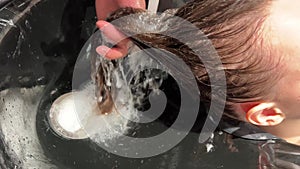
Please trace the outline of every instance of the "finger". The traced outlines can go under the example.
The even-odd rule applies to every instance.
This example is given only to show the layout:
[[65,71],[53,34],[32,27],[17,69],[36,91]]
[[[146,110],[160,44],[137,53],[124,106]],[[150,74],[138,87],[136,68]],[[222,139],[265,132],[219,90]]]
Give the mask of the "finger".
[[105,21],[104,21],[101,20],[96,23],[97,26],[108,39],[112,41],[112,43],[115,42],[119,42],[127,38],[126,37],[126,36],[115,28],[113,25]]
[[[105,46],[99,47],[99,54],[102,53],[101,55],[109,59],[115,59],[123,57],[127,55],[130,43],[129,39],[128,39],[111,24],[105,21],[98,21],[96,24],[103,33],[112,43],[116,43],[117,41],[117,44],[112,48],[111,49]],[[103,51],[107,51],[105,53],[104,55]]]
[[114,59],[118,59],[123,57],[127,55],[128,49],[126,48],[120,48],[118,47],[110,48],[106,46],[100,46],[96,48],[96,52],[100,55],[105,57],[105,58],[113,60]]

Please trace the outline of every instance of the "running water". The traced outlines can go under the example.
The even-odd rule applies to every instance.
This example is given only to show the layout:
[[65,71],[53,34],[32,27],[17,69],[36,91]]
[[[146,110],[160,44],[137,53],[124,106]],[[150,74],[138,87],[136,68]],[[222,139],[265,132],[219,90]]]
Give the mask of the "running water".
[[[98,142],[104,142],[125,134],[132,127],[130,122],[139,122],[141,115],[137,109],[143,106],[143,101],[148,97],[151,92],[160,93],[159,87],[167,76],[159,62],[150,57],[139,48],[135,46],[131,48],[129,55],[125,58],[112,61],[105,59],[97,54],[95,50],[97,46],[108,44],[99,32],[89,39],[83,48],[76,63],[72,81],[82,85],[78,87],[70,93],[62,96],[54,102],[50,110],[49,118],[50,124],[56,133],[63,137],[70,139],[79,139],[90,138]],[[86,63],[90,66],[90,80],[81,81],[81,76],[88,72],[76,72],[76,70],[87,70]],[[159,23],[159,20],[168,17],[163,15],[152,20]],[[145,24],[143,18],[140,18],[141,25]],[[161,24],[161,30],[166,29]],[[146,32],[150,31],[154,28],[144,28],[151,29]],[[78,116],[75,119],[74,115]]]
[[[139,122],[139,112],[136,107],[142,106],[143,100],[147,97],[146,90],[150,91],[159,92],[158,88],[162,83],[167,74],[160,71],[155,71],[146,68],[159,68],[158,64],[149,57],[141,57],[145,54],[135,47],[130,55],[123,59],[116,61],[110,61],[98,56],[97,61],[94,63],[97,68],[101,63],[102,69],[97,73],[92,71],[90,80],[83,82],[80,87],[76,90],[61,96],[52,104],[49,115],[50,124],[56,133],[63,137],[70,139],[82,139],[89,138],[96,142],[106,142],[115,138],[125,135],[129,129],[134,127],[131,122]],[[105,108],[107,103],[112,105],[112,109],[108,108],[103,114],[102,108]],[[97,82],[92,80],[96,75],[104,80]],[[84,64],[79,59],[75,67],[79,67]],[[81,58],[84,60],[91,59],[85,55]],[[89,53],[90,47],[89,45],[86,52]],[[72,80],[76,80],[76,72]],[[106,90],[101,92],[101,87]],[[98,92],[103,95],[97,95]]]

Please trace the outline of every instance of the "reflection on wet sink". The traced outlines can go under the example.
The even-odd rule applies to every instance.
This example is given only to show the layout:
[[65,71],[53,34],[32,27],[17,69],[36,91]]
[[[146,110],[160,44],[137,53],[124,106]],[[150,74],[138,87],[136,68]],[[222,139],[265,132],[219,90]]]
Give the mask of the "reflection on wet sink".
[[44,86],[38,86],[31,88],[21,88],[7,89],[0,92],[0,110],[1,114],[0,119],[1,123],[0,123],[3,136],[1,139],[6,143],[7,152],[4,152],[11,155],[15,159],[11,159],[13,163],[21,164],[24,168],[29,168],[33,166],[37,168],[51,168],[55,167],[50,161],[44,154],[38,139],[36,131],[36,117],[37,109],[42,93],[44,89]]

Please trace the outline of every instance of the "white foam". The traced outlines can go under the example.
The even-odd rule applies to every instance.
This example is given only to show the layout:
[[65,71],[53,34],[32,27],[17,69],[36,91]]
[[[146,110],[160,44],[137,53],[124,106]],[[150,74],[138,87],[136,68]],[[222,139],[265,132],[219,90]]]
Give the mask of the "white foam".
[[[134,108],[129,105],[119,105],[118,110],[115,110],[110,113],[106,115],[99,114],[100,111],[98,107],[96,102],[94,89],[96,85],[89,83],[80,91],[72,92],[64,95],[58,98],[54,103],[51,108],[49,117],[52,124],[52,128],[60,135],[63,137],[73,139],[81,139],[89,137],[93,140],[97,142],[101,141],[102,142],[116,138],[125,134],[129,128],[128,124],[130,119],[123,117],[120,112],[127,117],[132,118],[137,118],[137,112]],[[121,103],[116,101],[116,103],[120,104]]]
[[[118,104],[117,108],[110,113],[106,115],[98,115],[99,110],[97,106],[96,100],[94,98],[94,84],[90,83],[81,91],[77,93],[74,98],[76,106],[77,112],[78,117],[82,125],[87,133],[89,134],[90,138],[98,142],[99,141],[104,142],[115,138],[123,135],[127,132],[130,127],[128,125],[131,118],[137,118],[137,112],[131,104],[123,105],[122,104],[119,99],[114,101],[115,104]],[[118,95],[118,97],[122,98],[125,96]],[[82,98],[85,98],[83,103]],[[124,118],[128,116],[130,118]]]
[[23,164],[22,168],[33,168],[54,169],[56,168],[47,158],[44,154],[37,135],[36,128],[36,118],[37,108],[42,94],[45,86],[38,86],[40,87],[27,88],[29,89],[23,88],[8,89],[0,92],[0,125],[1,131],[4,136],[4,142],[8,145],[9,149],[13,151]]
[[206,149],[207,153],[211,152],[215,149],[214,148],[213,144],[209,143],[206,144]]
[[57,134],[65,138],[72,139],[83,139],[88,137],[86,133],[83,131],[82,126],[80,122],[77,117],[76,110],[77,106],[75,106],[75,103],[73,97],[74,93],[73,92],[62,95],[57,99],[56,99],[52,105],[49,111],[49,121],[52,128]]
[[67,100],[62,104],[66,105],[62,107],[61,110],[61,111],[65,113],[62,113],[58,114],[58,123],[66,130],[70,132],[74,132],[80,129],[81,127],[80,123],[77,118],[75,105],[73,104],[75,103],[71,101],[73,100]]

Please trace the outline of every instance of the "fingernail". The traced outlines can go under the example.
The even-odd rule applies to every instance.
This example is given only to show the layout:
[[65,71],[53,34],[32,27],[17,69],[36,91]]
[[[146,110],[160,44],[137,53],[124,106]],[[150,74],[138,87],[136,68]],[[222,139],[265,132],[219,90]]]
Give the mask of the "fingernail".
[[96,48],[96,52],[100,55],[104,57],[105,57],[105,56],[108,52],[108,51],[111,49],[106,46],[100,46]]
[[108,22],[101,20],[100,20],[96,22],[96,26],[100,29],[101,29],[105,26],[109,24]]

